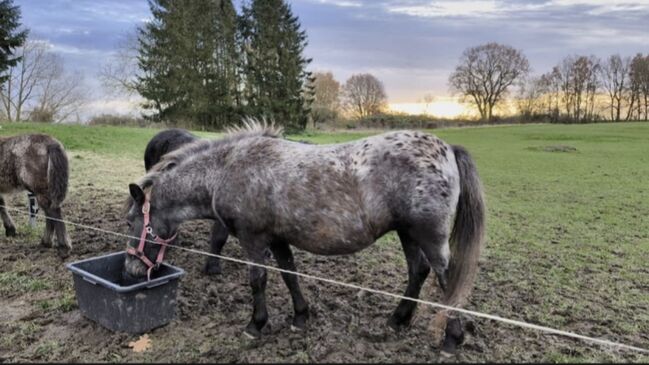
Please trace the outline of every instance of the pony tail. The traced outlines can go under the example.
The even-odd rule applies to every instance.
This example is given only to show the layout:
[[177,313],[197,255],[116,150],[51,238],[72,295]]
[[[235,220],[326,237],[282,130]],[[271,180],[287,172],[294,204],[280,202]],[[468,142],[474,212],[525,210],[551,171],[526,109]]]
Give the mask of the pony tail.
[[67,157],[61,145],[57,143],[47,145],[48,163],[48,169],[47,173],[48,177],[48,188],[50,192],[50,198],[53,204],[56,206],[60,205],[65,199],[67,193],[69,173],[69,166]]
[[475,164],[467,151],[462,146],[452,146],[459,172],[460,180],[460,192],[454,225],[451,235],[451,261],[449,267],[448,285],[444,300],[445,304],[453,306],[462,306],[467,299],[472,289],[474,280],[478,270],[478,260],[484,243],[485,227],[485,208],[482,188]]

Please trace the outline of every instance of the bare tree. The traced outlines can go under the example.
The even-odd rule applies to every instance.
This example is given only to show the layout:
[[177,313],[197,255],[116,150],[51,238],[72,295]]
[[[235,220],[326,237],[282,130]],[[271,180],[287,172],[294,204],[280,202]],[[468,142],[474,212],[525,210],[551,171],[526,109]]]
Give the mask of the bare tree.
[[0,98],[2,102],[3,111],[9,121],[21,121],[25,113],[25,108],[27,104],[35,98],[37,91],[42,84],[45,75],[48,69],[53,67],[53,55],[48,52],[49,47],[46,42],[29,40],[15,53],[20,57],[20,61],[13,67],[10,68],[6,83],[0,92]]
[[616,121],[621,121],[621,113],[624,99],[624,95],[628,86],[628,78],[630,62],[629,58],[623,58],[618,54],[609,57],[606,61],[602,63],[600,70],[602,84],[608,95],[610,100],[609,106],[610,110],[610,119]]
[[510,86],[528,74],[530,69],[528,60],[520,51],[508,46],[495,43],[488,44],[470,48],[463,52],[459,64],[449,78],[449,83],[453,92],[460,93],[474,102],[483,120],[491,120],[493,116],[493,110],[496,105],[503,100]]
[[561,63],[554,69],[554,81],[556,82],[561,93],[561,99],[565,112],[566,117],[575,121],[592,120],[596,118],[595,109],[595,98],[600,82],[598,77],[600,67],[598,59],[593,56],[588,57],[584,56],[570,56],[563,59]]
[[516,105],[521,115],[525,117],[533,117],[544,114],[549,108],[546,106],[548,94],[547,86],[542,75],[541,77],[533,77],[528,79],[520,85],[519,91],[516,97]]
[[644,65],[641,79],[642,83],[641,89],[643,93],[644,103],[645,108],[644,109],[644,120],[647,121],[649,120],[649,54],[645,56],[643,64]]
[[80,75],[74,75],[66,73],[63,66],[63,61],[61,57],[49,51],[49,46],[46,42],[29,40],[15,53],[20,57],[20,61],[9,70],[9,77],[0,93],[1,109],[9,121],[21,121],[27,117],[31,120],[44,121],[48,122],[65,120],[79,110],[87,93],[82,87],[83,79]]
[[67,73],[64,69],[62,57],[53,54],[53,62],[51,66],[43,76],[42,85],[39,90],[35,105],[30,113],[30,120],[42,122],[61,122],[67,120],[73,115],[79,112],[85,102],[89,92],[85,89],[83,76],[79,73]]
[[649,120],[649,55],[645,56],[638,54],[630,61],[629,72],[629,108],[627,114],[627,120],[635,119],[640,120],[642,119]]
[[430,93],[426,93],[421,100],[423,102],[424,106],[424,114],[430,113],[429,112],[430,105],[436,100],[434,99],[436,99],[434,95]]
[[346,82],[343,88],[344,94],[344,102],[347,109],[354,115],[360,118],[380,113],[385,107],[387,103],[387,97],[382,82],[374,76],[370,74],[357,74],[351,77]]
[[316,127],[316,124],[336,119],[340,102],[339,98],[340,90],[340,83],[334,79],[333,73],[329,72],[324,73],[320,72],[313,73],[313,85],[314,99],[312,105],[312,113],[314,128]]
[[115,94],[133,95],[137,93],[136,84],[137,86],[138,60],[138,44],[137,33],[130,32],[125,34],[122,40],[118,43],[116,52],[110,58],[102,68],[99,73],[99,77],[106,89]]

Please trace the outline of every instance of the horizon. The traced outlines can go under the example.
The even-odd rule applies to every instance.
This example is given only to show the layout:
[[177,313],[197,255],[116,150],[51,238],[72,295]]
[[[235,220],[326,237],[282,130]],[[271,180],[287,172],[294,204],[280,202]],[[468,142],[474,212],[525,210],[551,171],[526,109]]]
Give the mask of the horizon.
[[[537,1],[485,0],[440,1],[418,0],[301,0],[289,2],[310,41],[304,53],[313,60],[308,69],[312,71],[330,71],[342,85],[353,73],[372,73],[384,83],[391,109],[409,113],[416,110],[432,110],[444,117],[452,117],[471,112],[449,93],[447,80],[463,51],[467,48],[494,41],[520,49],[529,58],[533,76],[549,71],[566,56],[581,54],[604,58],[617,53],[626,56],[649,52],[649,38],[643,20],[649,17],[649,0],[632,1],[560,0]],[[30,29],[30,38],[46,41],[54,52],[63,57],[66,69],[82,73],[91,92],[85,113],[91,115],[104,113],[133,114],[138,100],[122,95],[110,95],[102,86],[97,74],[114,53],[118,44],[125,35],[150,18],[147,1],[66,0],[47,2],[32,0],[16,0],[15,4],[21,7],[23,26]],[[422,101],[427,94],[436,100],[428,105]],[[241,0],[235,0],[235,5],[240,6]]]

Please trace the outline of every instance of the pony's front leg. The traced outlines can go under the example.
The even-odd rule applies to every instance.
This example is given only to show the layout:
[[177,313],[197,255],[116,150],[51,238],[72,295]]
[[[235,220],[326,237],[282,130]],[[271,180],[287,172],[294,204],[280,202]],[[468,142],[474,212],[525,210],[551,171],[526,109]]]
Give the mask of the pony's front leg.
[[[253,313],[251,321],[247,326],[244,333],[251,338],[257,338],[261,336],[261,331],[268,321],[268,314],[266,304],[265,292],[267,280],[267,273],[265,268],[251,265],[249,273],[250,277],[250,284],[253,296]],[[254,263],[264,265],[266,262],[266,257],[267,243],[257,239],[250,243],[246,240],[242,241],[242,245],[248,254],[248,258]]]
[[5,204],[6,204],[4,199],[1,195],[0,198],[0,218],[2,219],[3,225],[5,229],[6,235],[7,237],[11,237],[16,235],[16,229],[14,224],[6,209]]
[[[227,241],[229,233],[227,228],[221,224],[222,223],[218,221],[213,224],[212,231],[210,238],[210,249],[212,254],[220,255],[223,248]],[[209,256],[206,261],[204,269],[204,273],[208,275],[212,275],[221,274],[221,266],[219,258],[211,256]]]

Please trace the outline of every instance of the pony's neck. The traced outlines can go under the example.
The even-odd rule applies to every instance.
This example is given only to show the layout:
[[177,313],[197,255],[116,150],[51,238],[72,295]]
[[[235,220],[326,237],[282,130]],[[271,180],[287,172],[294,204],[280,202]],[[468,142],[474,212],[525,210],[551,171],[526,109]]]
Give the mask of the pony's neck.
[[151,199],[153,205],[158,210],[167,212],[167,216],[170,220],[180,223],[188,220],[201,219],[216,219],[212,205],[212,195],[210,187],[206,184],[206,179],[196,172],[192,172],[192,177],[178,173],[161,175],[158,181],[153,185]]

